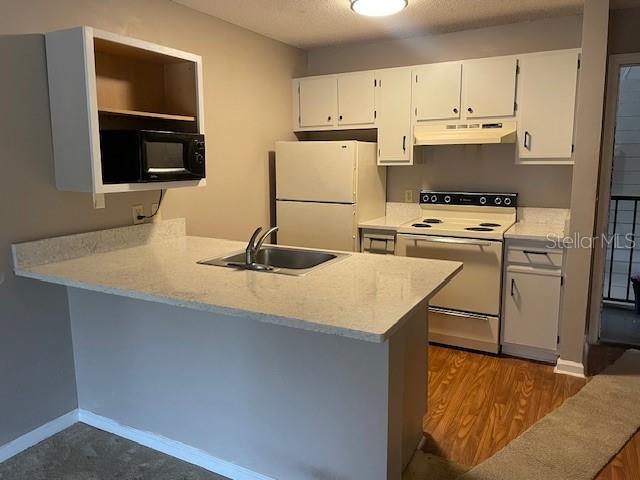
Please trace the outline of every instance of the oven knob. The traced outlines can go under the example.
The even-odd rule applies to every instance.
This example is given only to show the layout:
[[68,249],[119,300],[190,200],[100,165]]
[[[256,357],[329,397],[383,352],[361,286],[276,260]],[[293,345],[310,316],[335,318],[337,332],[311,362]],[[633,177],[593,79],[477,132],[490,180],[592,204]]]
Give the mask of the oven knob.
[[503,202],[502,201],[500,197],[496,197],[494,201],[495,205],[499,205]]
[[204,158],[202,154],[198,153],[195,154],[195,159],[196,163],[201,164],[204,162]]
[[511,205],[511,199],[509,197],[505,197],[503,202],[505,206]]
[[436,195],[432,195],[431,197],[431,201],[432,203],[436,203],[437,201],[438,200]]
[[479,201],[481,205],[485,205],[487,201],[486,197],[482,196],[483,197],[480,197]]
[[428,203],[429,201],[429,196],[430,195],[426,194],[422,196],[422,199],[423,203]]
[[451,201],[451,197],[448,195],[444,197],[444,202],[446,203],[450,203]]

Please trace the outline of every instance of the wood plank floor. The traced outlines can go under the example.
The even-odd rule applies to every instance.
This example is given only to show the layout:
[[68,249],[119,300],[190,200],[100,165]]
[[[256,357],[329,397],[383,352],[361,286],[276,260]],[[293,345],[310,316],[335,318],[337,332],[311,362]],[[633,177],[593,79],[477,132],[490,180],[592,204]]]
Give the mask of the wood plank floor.
[[[552,366],[513,358],[492,356],[441,347],[431,346],[429,354],[429,409],[422,425],[427,441],[423,450],[468,466],[475,466],[491,456],[545,415],[562,404],[565,400],[576,393],[586,384],[586,380],[568,376],[554,374]],[[637,433],[627,445],[598,476],[596,480],[640,480],[640,433]],[[593,350],[589,368],[595,374],[617,359],[623,350],[603,349]]]

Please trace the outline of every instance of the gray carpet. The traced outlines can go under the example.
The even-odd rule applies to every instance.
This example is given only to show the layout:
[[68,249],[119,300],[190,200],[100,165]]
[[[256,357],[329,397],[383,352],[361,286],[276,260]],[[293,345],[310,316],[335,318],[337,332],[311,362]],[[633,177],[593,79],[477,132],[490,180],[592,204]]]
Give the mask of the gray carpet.
[[595,377],[575,395],[564,402],[560,407],[543,418],[497,453],[471,470],[443,459],[419,452],[415,455],[405,472],[402,480],[592,480],[624,446],[640,427],[640,350],[628,350],[617,362]]
[[559,408],[547,415],[497,453],[459,478],[465,480],[592,480],[624,446],[640,427],[640,350],[628,350],[617,362],[595,377],[575,395],[564,402]]
[[224,477],[145,447],[136,443],[91,427],[78,423],[60,433],[0,464],[0,480],[229,480]]

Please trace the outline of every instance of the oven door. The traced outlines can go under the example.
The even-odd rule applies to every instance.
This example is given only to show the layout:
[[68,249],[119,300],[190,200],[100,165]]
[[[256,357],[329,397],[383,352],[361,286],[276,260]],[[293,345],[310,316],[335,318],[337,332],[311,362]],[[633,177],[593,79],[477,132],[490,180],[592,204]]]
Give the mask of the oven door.
[[453,310],[489,316],[499,317],[502,262],[502,242],[486,240],[406,234],[397,234],[396,255],[402,256],[463,262],[463,269],[437,294],[430,300],[430,306],[448,310]]
[[141,135],[142,180],[147,181],[164,181],[187,180],[204,178],[204,135],[167,132],[143,131]]

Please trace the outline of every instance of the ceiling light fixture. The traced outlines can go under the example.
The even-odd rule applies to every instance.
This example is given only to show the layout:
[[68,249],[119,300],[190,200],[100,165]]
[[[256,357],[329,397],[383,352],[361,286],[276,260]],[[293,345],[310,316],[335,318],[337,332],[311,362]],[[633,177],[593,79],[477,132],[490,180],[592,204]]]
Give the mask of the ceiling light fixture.
[[351,9],[355,12],[362,15],[378,17],[391,15],[399,12],[407,6],[409,0],[351,0]]

